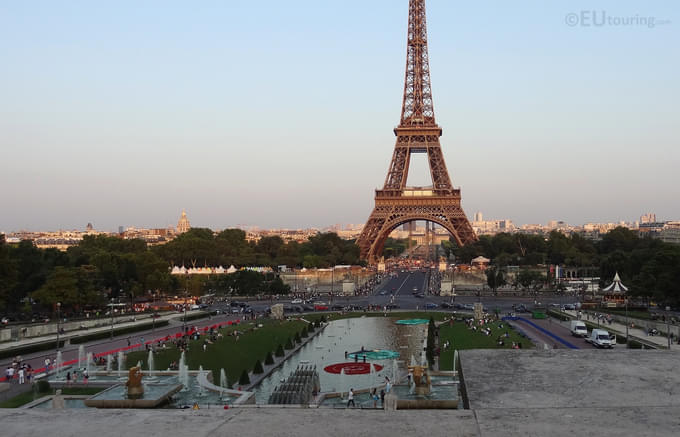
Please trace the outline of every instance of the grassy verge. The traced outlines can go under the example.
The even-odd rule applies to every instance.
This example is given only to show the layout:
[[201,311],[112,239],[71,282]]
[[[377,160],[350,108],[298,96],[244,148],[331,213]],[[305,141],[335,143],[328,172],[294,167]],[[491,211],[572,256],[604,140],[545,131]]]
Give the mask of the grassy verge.
[[[510,349],[513,342],[518,343],[522,343],[523,348],[533,348],[531,341],[525,337],[522,336],[508,324],[504,322],[493,322],[487,325],[491,328],[491,335],[487,336],[479,331],[475,331],[468,329],[465,323],[457,321],[452,324],[440,324],[439,344],[442,345],[448,340],[452,346],[446,350],[442,350],[439,360],[439,366],[440,370],[452,370],[453,354],[453,350],[472,349]],[[498,346],[497,343],[498,336],[501,336],[507,332],[510,338],[503,338],[504,342],[504,346]]]
[[[451,317],[454,313],[439,312],[407,311],[393,311],[387,313],[387,317],[399,319],[425,319],[429,320],[432,317],[436,321],[442,321]],[[339,313],[327,313],[326,317],[328,321],[348,318],[367,317],[384,317],[384,312],[361,312]],[[313,314],[309,315],[304,315],[304,318],[311,321],[320,318],[321,314]]]
[[[56,344],[56,333],[55,336],[55,341],[48,341],[30,345],[19,347],[10,348],[2,351],[0,351],[0,359],[14,357],[18,355],[27,355],[31,353],[36,352],[47,350],[51,350],[55,348]],[[64,341],[60,339],[59,346],[62,348],[64,344]]]
[[[70,344],[77,344],[84,343],[95,340],[108,338],[112,335],[110,331],[101,331],[96,333],[83,335],[70,339]],[[154,322],[149,322],[149,323],[121,328],[114,328],[113,333],[114,336],[123,335],[148,330],[154,328]],[[166,326],[170,323],[166,320],[156,321],[155,326],[157,328]]]
[[[55,394],[55,390],[52,389],[48,391],[40,393],[33,390],[28,391],[6,400],[0,403],[0,408],[18,408],[39,398],[48,395]],[[62,389],[62,395],[93,395],[105,389],[96,387],[70,387]]]
[[[195,370],[201,366],[206,370],[213,371],[213,380],[216,385],[220,383],[220,369],[224,368],[230,385],[237,381],[243,370],[252,371],[257,360],[264,361],[268,352],[274,352],[279,344],[284,345],[288,339],[292,338],[308,324],[300,320],[282,321],[261,319],[254,322],[244,322],[237,326],[231,326],[220,329],[223,338],[208,346],[205,353],[202,348],[204,337],[189,343],[186,359],[190,369]],[[173,346],[165,350],[160,349],[154,357],[156,369],[167,369],[172,361],[179,361],[180,351]],[[127,363],[135,363],[141,360],[143,368],[147,368],[148,353],[143,351],[130,353],[127,358]],[[235,330],[243,333],[237,338],[229,334]],[[263,328],[256,328],[257,324],[262,324]]]

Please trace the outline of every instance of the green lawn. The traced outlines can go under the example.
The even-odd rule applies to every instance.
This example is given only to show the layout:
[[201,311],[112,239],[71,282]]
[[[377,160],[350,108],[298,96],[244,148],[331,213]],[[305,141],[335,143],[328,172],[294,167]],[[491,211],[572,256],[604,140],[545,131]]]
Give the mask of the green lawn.
[[[489,324],[492,330],[491,336],[487,336],[479,331],[475,331],[468,329],[465,323],[461,321],[455,321],[453,325],[445,324],[440,325],[440,345],[442,345],[448,340],[452,346],[446,350],[442,350],[439,360],[440,364],[440,370],[452,370],[453,350],[472,349],[496,349],[503,348],[507,349],[511,348],[513,342],[521,342],[524,348],[534,348],[530,340],[519,335],[511,326],[504,322],[493,322]],[[499,335],[503,335],[506,331],[510,334],[510,338],[504,338],[505,346],[498,346],[496,342]],[[499,328],[499,324],[503,324],[503,329]]]
[[[18,395],[0,403],[0,408],[17,408],[42,397],[52,394],[55,394],[55,390],[53,389],[45,393],[36,393],[32,390]],[[103,390],[103,388],[93,387],[70,387],[62,389],[62,395],[92,395],[98,393]]]
[[[629,310],[627,315],[631,318],[635,318],[645,320],[653,320],[652,315],[647,311]],[[592,311],[596,312],[605,313],[609,313],[613,315],[624,316],[626,315],[625,309],[620,309],[604,308],[602,309],[597,309]]]
[[[244,369],[251,371],[258,359],[263,363],[268,352],[274,352],[279,344],[284,345],[289,337],[293,338],[296,332],[300,332],[308,324],[300,320],[278,321],[267,319],[259,319],[254,322],[244,322],[237,326],[231,326],[220,329],[224,337],[208,347],[205,353],[202,348],[203,337],[196,341],[190,341],[186,356],[187,364],[191,370],[197,370],[201,366],[206,370],[212,370],[214,384],[220,384],[220,369],[224,368],[230,385],[237,381]],[[178,349],[171,347],[164,351],[160,350],[155,354],[154,359],[156,370],[167,369],[172,361],[179,361],[180,353]],[[147,363],[148,353],[143,351],[130,353],[127,358],[127,368],[131,366],[141,360],[143,369],[148,368]],[[226,335],[236,329],[245,333],[236,341],[234,336]],[[257,324],[263,324],[262,328],[253,329]]]

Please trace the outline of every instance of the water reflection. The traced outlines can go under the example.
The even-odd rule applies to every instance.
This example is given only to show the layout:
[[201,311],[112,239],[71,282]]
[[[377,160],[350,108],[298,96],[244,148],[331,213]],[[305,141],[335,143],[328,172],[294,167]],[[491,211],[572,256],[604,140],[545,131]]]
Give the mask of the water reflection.
[[367,360],[385,367],[375,374],[355,375],[328,374],[322,369],[327,365],[349,361],[351,359],[345,359],[345,352],[349,353],[361,350],[386,349],[395,351],[400,354],[399,360],[409,362],[412,355],[419,359],[426,333],[427,325],[395,325],[395,320],[387,317],[363,317],[332,321],[324,331],[309,342],[297,353],[276,370],[256,388],[256,403],[267,403],[270,393],[301,363],[308,365],[316,365],[320,376],[322,392],[337,391],[347,392],[349,388],[360,389],[378,385],[384,381],[385,376],[392,378],[393,372],[393,360]]

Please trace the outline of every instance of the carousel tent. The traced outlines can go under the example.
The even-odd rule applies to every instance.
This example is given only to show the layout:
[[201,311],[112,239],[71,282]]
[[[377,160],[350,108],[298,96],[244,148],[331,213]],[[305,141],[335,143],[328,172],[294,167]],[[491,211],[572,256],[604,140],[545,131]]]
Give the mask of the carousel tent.
[[604,292],[613,293],[624,293],[628,291],[628,287],[627,287],[623,285],[617,272],[613,280],[612,284],[611,284],[603,289]]

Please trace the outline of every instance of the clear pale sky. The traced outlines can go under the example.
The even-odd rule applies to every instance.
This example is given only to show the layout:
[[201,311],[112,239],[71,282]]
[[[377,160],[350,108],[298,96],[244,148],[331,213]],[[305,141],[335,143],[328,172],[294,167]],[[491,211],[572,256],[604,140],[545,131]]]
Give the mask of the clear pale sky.
[[[0,7],[0,230],[82,228],[91,221],[97,229],[113,230],[119,226],[157,227],[175,223],[184,207],[193,225],[223,228],[243,223],[265,227],[299,227],[364,222],[373,208],[373,190],[383,184],[394,145],[393,127],[398,124],[403,88],[408,0],[114,1],[0,1]],[[543,223],[556,218],[575,224],[593,221],[634,220],[650,210],[660,219],[680,219],[680,1],[479,1],[427,0],[429,46],[436,119],[444,131],[441,141],[452,182],[462,188],[463,206],[469,218],[480,209],[487,218],[508,218],[518,223]],[[654,17],[671,23],[652,26],[611,22],[602,26],[568,25],[569,14],[593,9],[610,17]]]

